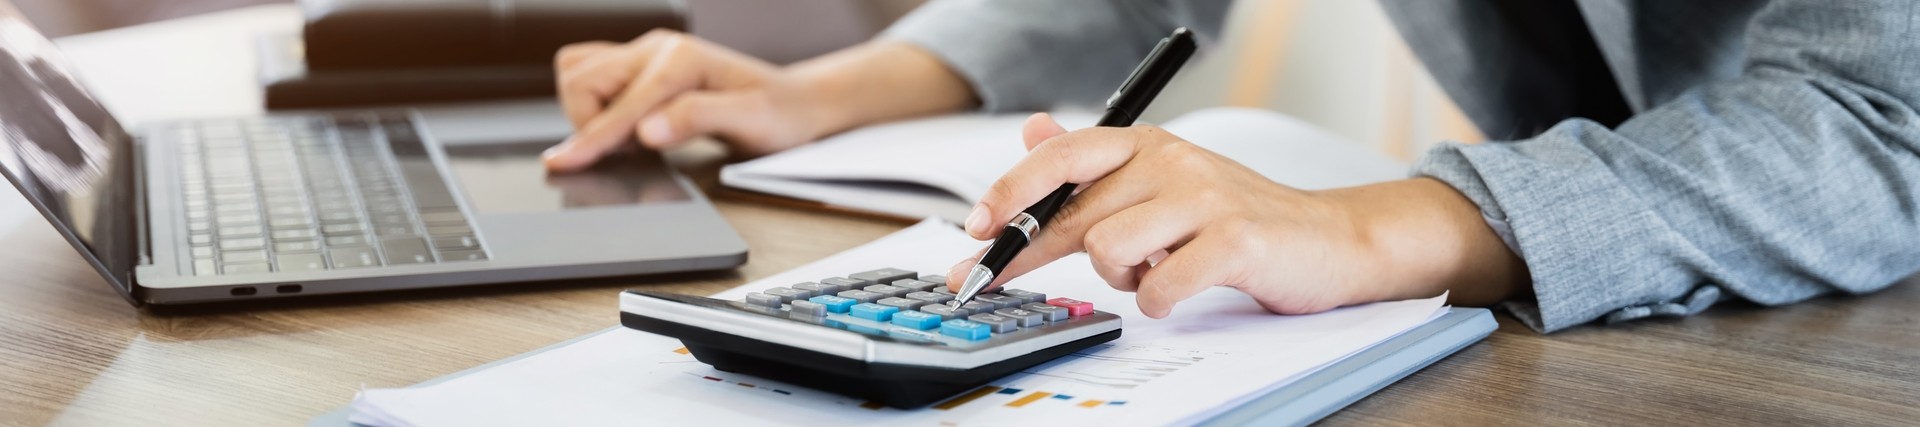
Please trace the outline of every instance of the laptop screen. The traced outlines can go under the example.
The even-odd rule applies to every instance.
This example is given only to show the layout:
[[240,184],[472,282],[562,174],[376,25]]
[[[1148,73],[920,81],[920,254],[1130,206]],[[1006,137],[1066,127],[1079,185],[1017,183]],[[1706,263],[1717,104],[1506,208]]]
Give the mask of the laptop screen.
[[0,4],[0,171],[62,231],[121,291],[127,292],[138,249],[135,222],[136,210],[133,149],[130,137],[101,105],[71,75],[53,44],[5,6]]

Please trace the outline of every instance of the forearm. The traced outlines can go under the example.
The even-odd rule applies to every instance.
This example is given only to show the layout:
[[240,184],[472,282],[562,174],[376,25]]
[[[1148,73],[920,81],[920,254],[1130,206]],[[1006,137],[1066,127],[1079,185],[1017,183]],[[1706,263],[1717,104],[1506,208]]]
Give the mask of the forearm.
[[1429,178],[1418,178],[1356,187],[1330,190],[1319,193],[1345,208],[1345,216],[1350,219],[1371,265],[1357,265],[1356,271],[1373,271],[1357,289],[1357,297],[1363,301],[1384,301],[1427,297],[1450,291],[1450,303],[1481,306],[1492,305],[1527,291],[1528,275],[1524,262],[1511,252],[1487,224],[1474,203],[1445,183]]
[[785,72],[801,83],[812,105],[806,111],[813,139],[863,125],[911,117],[964,110],[979,104],[972,89],[963,79],[935,56],[916,46],[898,41],[876,40],[792,65]]

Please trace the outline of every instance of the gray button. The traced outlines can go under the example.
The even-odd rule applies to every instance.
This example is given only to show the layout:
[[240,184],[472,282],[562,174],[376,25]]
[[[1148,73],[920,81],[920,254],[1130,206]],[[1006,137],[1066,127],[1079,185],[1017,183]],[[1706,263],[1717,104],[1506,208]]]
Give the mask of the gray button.
[[265,251],[230,251],[221,253],[221,259],[223,263],[262,262],[266,261],[267,257]]
[[936,304],[942,304],[955,298],[953,295],[931,292],[914,292],[905,295],[904,298],[914,299]]
[[819,317],[827,315],[827,310],[825,306],[821,304],[806,300],[794,300],[789,303],[791,308],[790,313],[798,315],[804,315],[814,317]]
[[906,279],[911,279],[917,277],[917,273],[905,270],[893,268],[884,268],[875,270],[857,273],[848,276],[849,278],[857,280],[864,280],[872,283],[881,284],[891,283],[897,280]]
[[917,280],[939,284],[943,287],[949,280],[945,275],[922,275]]
[[745,296],[744,300],[747,304],[752,305],[770,308],[779,308],[783,301],[777,296],[758,292],[750,292]]
[[428,248],[426,240],[419,238],[402,238],[398,239],[388,239],[381,242],[388,265],[431,263],[435,260],[432,253]]
[[805,292],[789,288],[771,288],[761,291],[761,293],[778,297],[782,303],[786,303],[791,302],[797,299],[802,300],[811,297],[804,294]]
[[998,308],[994,305],[977,301],[970,301],[960,307],[960,310],[965,312],[967,314],[988,313]]
[[229,264],[222,266],[222,274],[228,274],[268,273],[272,271],[269,265],[265,263],[243,263],[241,264]]
[[479,242],[472,236],[451,236],[447,237],[436,237],[431,240],[436,249],[444,250],[465,249],[475,249],[479,248]]
[[872,285],[864,288],[864,290],[885,295],[889,297],[898,297],[906,294],[912,292],[911,290],[889,285]]
[[224,239],[220,241],[219,246],[223,251],[248,250],[260,249],[264,247],[265,241],[261,238],[243,238],[239,239]]
[[930,292],[941,293],[949,295],[956,295],[956,293],[948,288],[943,286],[933,288]]
[[922,292],[927,291],[937,286],[944,287],[944,282],[939,283],[929,282],[913,279],[904,279],[892,282],[891,283],[892,286],[904,288],[917,292]]
[[997,294],[984,294],[976,297],[975,300],[981,302],[993,305],[995,309],[1016,307],[1027,302],[1020,299]]
[[1067,309],[1042,303],[1029,303],[1021,306],[1020,308],[1028,311],[1037,313],[1042,315],[1047,322],[1057,322],[1066,320],[1071,316]]
[[927,304],[918,309],[922,312],[938,315],[942,317],[942,321],[951,320],[962,317],[964,314],[947,305],[941,304]]
[[312,230],[308,229],[295,229],[293,230],[276,230],[271,233],[271,237],[277,241],[295,239],[304,239],[316,237],[316,233]]
[[975,314],[967,317],[968,320],[989,325],[994,333],[1005,333],[1014,331],[1019,329],[1017,321],[1011,318],[989,313],[984,313],[980,314]]
[[293,253],[291,254],[276,254],[275,259],[275,263],[278,267],[280,271],[307,271],[324,270],[326,267],[326,262],[319,253]]
[[861,290],[850,290],[841,292],[835,295],[842,297],[853,299],[861,303],[870,303],[887,296],[882,294]]
[[1020,299],[1025,303],[1044,303],[1047,298],[1044,293],[1035,292],[1017,289],[1002,289],[999,293],[1006,296]]
[[994,312],[994,314],[1010,318],[1016,320],[1020,327],[1027,328],[1039,326],[1045,323],[1043,315],[1039,313],[1019,308],[1002,308]]
[[829,277],[831,278],[821,279],[818,283],[837,286],[850,290],[854,289],[858,289],[875,284],[868,281],[857,280],[839,277]]
[[319,250],[320,246],[318,242],[310,240],[300,241],[276,242],[274,246],[275,251],[281,253],[304,252],[314,252]]
[[813,282],[806,282],[790,286],[795,289],[814,292],[814,296],[823,295],[833,295],[848,289],[834,285],[830,285]]
[[443,251],[438,253],[443,261],[478,261],[487,260],[488,258],[485,252],[478,250],[457,250],[453,251]]
[[349,247],[347,248],[330,248],[329,253],[333,268],[355,268],[380,266],[380,259],[372,248],[362,247]]
[[877,300],[876,304],[897,307],[904,311],[908,311],[915,310],[924,305],[929,304],[929,302],[915,299],[911,299],[899,297],[890,297]]
[[366,246],[369,242],[365,236],[356,236],[348,236],[328,237],[324,240],[328,246]]
[[199,276],[208,276],[218,274],[218,270],[215,262],[211,259],[199,259],[194,261],[194,275]]

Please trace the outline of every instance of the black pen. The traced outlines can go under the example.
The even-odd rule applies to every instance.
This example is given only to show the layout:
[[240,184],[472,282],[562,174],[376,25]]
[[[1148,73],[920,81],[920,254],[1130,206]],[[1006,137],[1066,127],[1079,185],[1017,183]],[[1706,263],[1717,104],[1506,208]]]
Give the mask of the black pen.
[[[1196,47],[1189,29],[1180,27],[1153,48],[1145,59],[1107,101],[1106,111],[1096,126],[1109,127],[1130,127],[1195,51]],[[1078,184],[1067,182],[1035,204],[1014,217],[1005,227],[978,262],[970,269],[952,305],[957,307],[970,301],[987,287],[1031,240],[1039,230],[1071,197]]]

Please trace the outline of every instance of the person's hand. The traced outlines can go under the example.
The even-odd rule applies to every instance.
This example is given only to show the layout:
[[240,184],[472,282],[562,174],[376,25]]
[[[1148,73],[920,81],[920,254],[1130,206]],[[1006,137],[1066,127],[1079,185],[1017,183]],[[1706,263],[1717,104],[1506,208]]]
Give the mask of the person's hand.
[[590,42],[566,46],[556,56],[559,98],[563,109],[577,130],[576,135],[546,152],[545,163],[553,170],[570,171],[587,167],[607,153],[637,141],[643,147],[657,150],[675,147],[699,136],[714,135],[740,154],[751,155],[770,153],[809,141],[821,134],[809,114],[807,91],[779,67],[684,33],[657,29],[629,43]]
[[[1140,311],[1153,318],[1167,317],[1175,304],[1215,285],[1234,287],[1252,296],[1265,309],[1280,314],[1306,314],[1363,302],[1433,296],[1453,286],[1455,301],[1493,302],[1506,297],[1525,276],[1524,268],[1481,220],[1476,206],[1440,181],[1420,179],[1321,192],[1304,191],[1280,185],[1239,164],[1150,125],[1066,131],[1042,113],[1029,119],[1023,137],[1031,153],[991,187],[964,225],[971,236],[983,240],[993,238],[1011,218],[1065,182],[1080,183],[1082,191],[1045,224],[1032,243],[996,278],[994,287],[1071,253],[1087,251],[1097,274],[1115,289],[1136,293]],[[958,264],[948,278],[955,290],[977,257]]]

